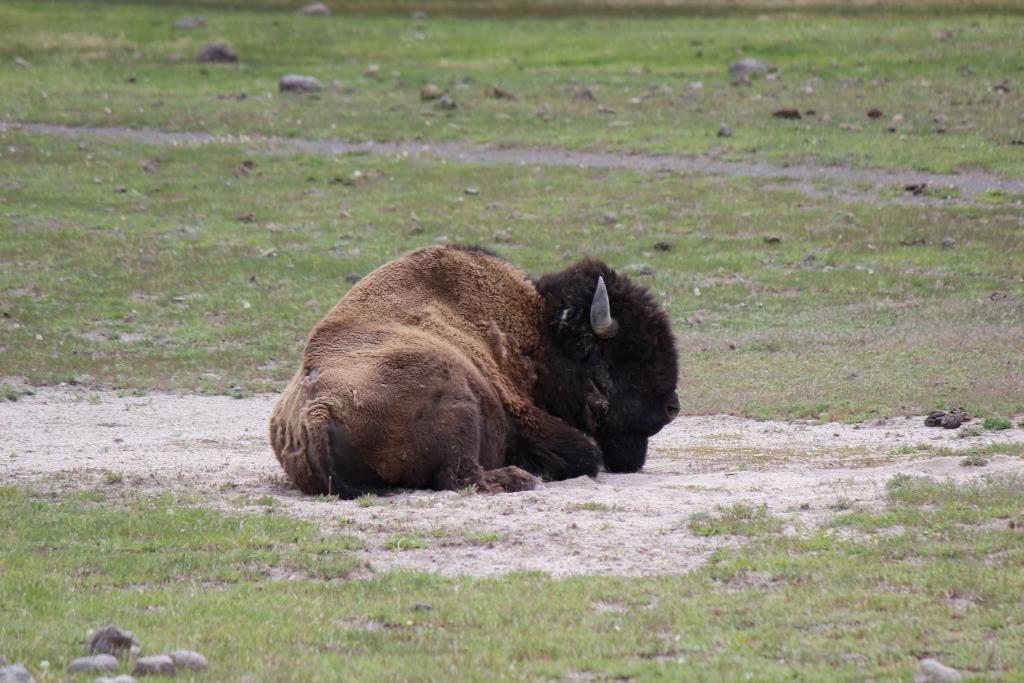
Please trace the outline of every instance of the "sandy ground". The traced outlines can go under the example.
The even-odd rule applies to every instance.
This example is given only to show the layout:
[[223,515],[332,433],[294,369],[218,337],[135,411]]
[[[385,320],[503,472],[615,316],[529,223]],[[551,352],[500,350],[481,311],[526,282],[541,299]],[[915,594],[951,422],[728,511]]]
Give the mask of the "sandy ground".
[[[265,150],[275,153],[303,152],[333,156],[358,152],[384,156],[456,163],[495,164],[620,169],[639,171],[675,170],[731,177],[759,178],[785,182],[774,189],[796,190],[809,196],[845,200],[870,200],[875,202],[920,204],[969,203],[980,193],[996,189],[1012,193],[1024,193],[1024,179],[1013,179],[978,171],[966,171],[956,174],[941,174],[908,170],[859,169],[811,164],[775,164],[764,162],[729,161],[705,156],[591,152],[539,147],[502,147],[455,142],[350,142],[334,139],[287,138],[257,135],[217,135],[201,132],[172,132],[141,128],[54,125],[0,120],[0,131],[15,130],[53,135],[134,141],[149,144],[181,145],[198,144],[235,144],[255,153]],[[958,196],[946,200],[925,196],[904,195],[895,197],[878,191],[923,183],[935,188],[955,188]],[[864,191],[863,185],[875,187],[874,191]]]
[[[266,436],[266,423],[275,395],[241,399],[157,394],[134,398],[74,387],[42,388],[16,402],[0,402],[0,485],[31,485],[44,491],[106,486],[112,498],[133,491],[177,490],[198,493],[211,504],[234,510],[264,511],[265,495],[277,499],[276,510],[321,523],[326,531],[358,534],[368,545],[361,554],[370,570],[404,568],[453,574],[492,575],[514,570],[542,570],[555,575],[676,573],[698,566],[715,549],[736,539],[696,537],[686,526],[691,514],[741,502],[765,505],[784,520],[789,534],[808,528],[828,517],[840,500],[858,510],[878,507],[887,480],[900,473],[963,481],[991,475],[1024,474],[1024,458],[995,454],[985,466],[963,466],[961,457],[929,457],[916,447],[970,449],[993,441],[1024,443],[1024,428],[957,439],[957,432],[923,427],[922,418],[900,418],[872,425],[808,424],[754,421],[728,416],[680,417],[653,439],[647,466],[642,473],[551,483],[533,492],[493,495],[461,495],[451,492],[401,492],[369,504],[304,497],[290,487],[278,468]],[[384,544],[396,535],[412,533],[425,537],[428,548],[395,551]],[[104,471],[122,473],[122,481],[109,484]]]

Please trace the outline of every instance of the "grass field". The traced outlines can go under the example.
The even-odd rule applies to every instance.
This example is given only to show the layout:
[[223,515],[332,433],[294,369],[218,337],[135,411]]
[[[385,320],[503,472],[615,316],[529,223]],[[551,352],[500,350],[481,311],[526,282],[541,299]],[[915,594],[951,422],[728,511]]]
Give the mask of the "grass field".
[[[260,142],[199,144],[42,134],[10,127],[0,132],[0,377],[143,394],[159,390],[236,395],[280,389],[294,371],[307,331],[361,274],[411,249],[443,240],[483,244],[536,275],[590,254],[636,275],[668,309],[681,349],[680,396],[684,413],[854,422],[961,405],[980,417],[973,430],[1018,430],[1024,401],[1024,196],[990,190],[973,199],[937,186],[914,198],[896,185],[504,164],[463,164],[358,153],[330,156]],[[694,515],[690,532],[735,540],[701,569],[682,576],[553,578],[527,572],[491,580],[393,572],[368,577],[353,554],[364,542],[340,513],[334,525],[295,520],[265,499],[262,512],[218,509],[196,496],[135,492],[112,475],[106,487],[0,484],[0,656],[26,663],[40,681],[58,680],[90,629],[112,622],[134,629],[148,653],[188,646],[209,656],[213,669],[194,680],[908,680],[919,658],[934,656],[978,679],[1024,681],[1022,483],[1011,478],[958,487],[924,479],[894,478],[881,508],[841,504],[819,528],[788,530],[766,507],[738,506]],[[629,3],[494,2],[352,3],[329,18],[296,16],[291,2],[100,3],[13,1],[0,4],[0,120],[350,140],[461,141],[490,145],[695,155],[748,162],[989,174],[1024,179],[1023,15],[1015,3],[802,3],[799,12],[771,0],[635,6]],[[776,65],[779,77],[736,84],[725,69],[747,55]],[[331,87],[312,95],[279,95],[276,80],[286,72],[313,75]],[[242,55],[237,64],[195,64],[201,43],[227,39]],[[429,81],[452,93],[458,109],[440,112],[418,92]],[[174,30],[174,19],[201,11],[203,28]],[[0,400],[17,400],[30,387],[0,381]],[[484,96],[491,83],[515,93],[514,102]],[[432,539],[396,537],[389,553]],[[780,107],[804,112],[798,121],[772,117]],[[596,101],[573,96],[588,87]]]
[[[31,65],[4,69],[0,119],[156,127],[168,129],[390,140],[427,139],[725,155],[730,158],[787,161],[810,158],[823,163],[950,171],[977,167],[1021,177],[1020,151],[1010,143],[1023,137],[1024,91],[1017,84],[1024,65],[1019,45],[1024,34],[1024,19],[1018,14],[994,14],[983,4],[976,12],[854,13],[694,14],[628,17],[439,16],[416,22],[406,14],[372,17],[357,15],[306,18],[286,9],[276,12],[205,8],[206,26],[191,30],[173,29],[173,20],[188,12],[167,6],[7,2],[0,11],[0,60],[9,65],[18,57]],[[755,78],[751,86],[733,84],[726,67],[741,57],[760,57],[778,68],[778,81]],[[286,73],[307,74],[335,87],[310,96],[278,95],[277,80]],[[226,40],[238,50],[237,64],[195,64],[196,49],[210,40]],[[450,91],[459,108],[442,113],[418,98],[420,86],[431,81]],[[494,83],[517,95],[516,101],[490,99],[483,90]],[[800,121],[772,118],[778,109],[795,109],[806,114]],[[589,87],[598,101],[578,101],[572,93]],[[732,128],[732,138],[715,136],[723,122]],[[872,120],[866,113],[875,107],[884,115]],[[372,78],[363,75],[372,64],[379,68]]]
[[[919,657],[937,656],[969,675],[977,673],[999,680],[1020,680],[1022,561],[1019,479],[961,488],[906,477],[890,482],[888,507],[874,511],[839,511],[826,526],[797,538],[773,532],[763,523],[748,526],[745,548],[717,553],[705,568],[676,577],[548,579],[544,574],[519,573],[498,579],[445,579],[423,574],[390,573],[368,580],[345,580],[356,568],[345,553],[360,542],[342,525],[330,531],[274,513],[242,515],[212,512],[175,497],[142,498],[89,489],[54,500],[31,491],[0,489],[0,539],[5,549],[0,585],[7,612],[19,615],[0,632],[0,652],[31,663],[44,659],[60,672],[87,636],[83,624],[131,623],[147,653],[187,647],[206,653],[213,669],[195,680],[648,680],[907,680]],[[728,523],[710,533],[729,533]]]

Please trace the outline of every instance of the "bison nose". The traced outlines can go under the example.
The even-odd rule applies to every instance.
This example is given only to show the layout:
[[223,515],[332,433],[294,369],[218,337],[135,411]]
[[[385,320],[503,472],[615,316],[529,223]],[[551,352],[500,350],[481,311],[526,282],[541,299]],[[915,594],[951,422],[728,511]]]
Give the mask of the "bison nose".
[[678,396],[677,394],[673,394],[665,405],[665,410],[668,421],[674,420],[680,411],[680,406]]

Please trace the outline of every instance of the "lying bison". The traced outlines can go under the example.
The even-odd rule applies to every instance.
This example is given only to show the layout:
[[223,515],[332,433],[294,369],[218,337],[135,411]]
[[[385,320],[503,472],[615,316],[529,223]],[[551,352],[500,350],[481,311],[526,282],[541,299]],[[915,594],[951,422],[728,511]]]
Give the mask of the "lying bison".
[[271,441],[280,464],[302,492],[352,497],[386,486],[452,490],[474,485],[483,492],[526,490],[537,484],[536,475],[550,480],[597,474],[601,465],[613,472],[635,472],[644,465],[648,439],[678,414],[676,350],[667,317],[647,291],[599,261],[587,259],[535,282],[491,252],[475,247],[443,246],[422,249],[384,265],[359,282],[309,334],[301,367],[277,403],[270,422]]

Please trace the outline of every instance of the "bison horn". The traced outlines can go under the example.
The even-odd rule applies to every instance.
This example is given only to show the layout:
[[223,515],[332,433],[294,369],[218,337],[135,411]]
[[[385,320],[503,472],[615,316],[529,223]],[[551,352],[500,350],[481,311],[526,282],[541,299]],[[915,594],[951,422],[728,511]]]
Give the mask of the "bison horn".
[[590,323],[595,334],[600,338],[607,339],[614,337],[618,330],[618,323],[611,315],[609,299],[603,277],[599,276],[590,311]]

